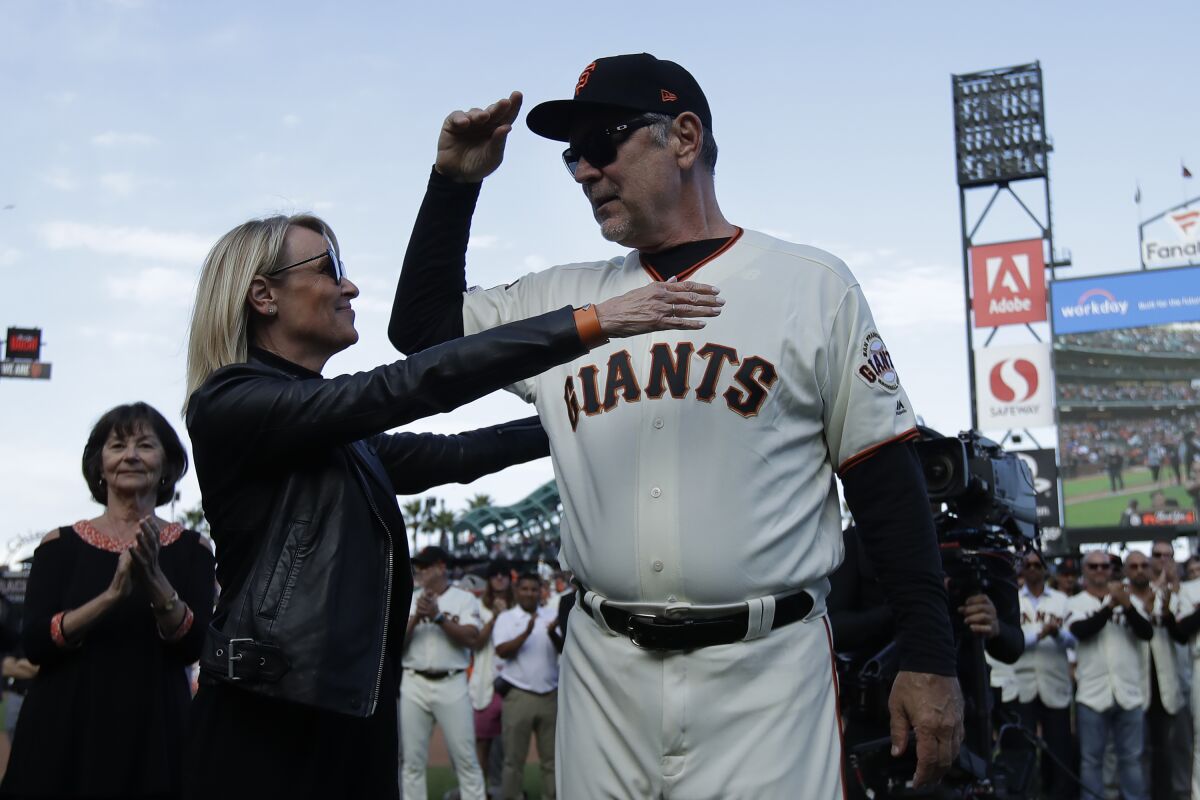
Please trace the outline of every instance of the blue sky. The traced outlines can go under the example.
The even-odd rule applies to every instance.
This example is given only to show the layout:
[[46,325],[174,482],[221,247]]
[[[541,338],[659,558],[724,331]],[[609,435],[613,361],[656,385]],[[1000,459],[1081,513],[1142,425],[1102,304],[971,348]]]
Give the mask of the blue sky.
[[[87,431],[101,412],[118,403],[142,398],[161,409],[180,430],[186,324],[199,261],[217,236],[250,216],[307,209],[322,215],[337,229],[349,271],[364,293],[356,303],[361,342],[329,363],[327,374],[368,368],[395,358],[384,333],[396,276],[432,159],[437,130],[446,113],[523,90],[528,104],[569,95],[580,69],[597,56],[645,50],[688,66],[709,95],[719,146],[718,195],[729,220],[840,254],[860,277],[917,411],[943,432],[966,427],[969,419],[949,76],[1040,59],[1044,70],[1057,244],[1073,253],[1072,277],[1137,267],[1135,183],[1141,183],[1146,216],[1200,192],[1200,182],[1185,187],[1178,176],[1181,156],[1200,175],[1200,123],[1191,46],[1200,11],[1196,3],[880,3],[502,4],[293,3],[5,0],[0,35],[0,85],[6,108],[0,143],[0,215],[0,325],[42,326],[52,381],[0,381],[0,541],[95,515],[77,466]],[[560,165],[560,145],[534,137],[521,123],[510,141],[506,163],[485,185],[474,227],[468,272],[471,282],[490,286],[550,264],[610,257],[621,249],[600,239],[584,201]],[[454,506],[476,491],[514,502],[551,475],[547,460],[439,493]],[[524,404],[504,394],[411,428],[453,432],[527,414]],[[998,240],[1028,233],[1002,212],[986,233]],[[182,484],[185,507],[199,500],[193,475]]]

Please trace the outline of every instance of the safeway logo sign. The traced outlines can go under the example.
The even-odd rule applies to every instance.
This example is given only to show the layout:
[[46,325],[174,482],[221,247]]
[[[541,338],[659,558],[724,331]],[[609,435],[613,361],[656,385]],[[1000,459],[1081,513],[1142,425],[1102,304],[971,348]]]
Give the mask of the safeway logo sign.
[[970,253],[972,272],[974,323],[977,328],[1046,321],[1046,292],[1043,239],[1032,239],[973,247]]
[[1036,365],[1027,359],[1018,358],[1002,360],[993,367],[990,373],[990,389],[993,396],[1003,402],[1025,402],[1032,398],[1037,391],[1040,382]]
[[1054,407],[1051,389],[1051,349],[1048,344],[1037,343],[1026,345],[984,348],[975,351],[977,410],[980,427],[986,430],[1049,426],[1054,424]]

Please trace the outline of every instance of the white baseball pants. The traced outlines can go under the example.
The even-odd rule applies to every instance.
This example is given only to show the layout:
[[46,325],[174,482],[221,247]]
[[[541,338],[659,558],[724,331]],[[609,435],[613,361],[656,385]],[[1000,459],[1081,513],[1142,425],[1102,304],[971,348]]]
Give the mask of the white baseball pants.
[[570,614],[569,633],[560,668],[559,717],[556,741],[558,797],[564,800],[774,800],[840,800],[843,796],[841,772],[842,745],[831,637],[825,616],[784,626],[757,640],[669,654],[640,650],[625,636],[609,634],[578,608]]
[[476,756],[473,710],[468,693],[467,675],[462,673],[439,680],[430,680],[406,669],[401,683],[400,718],[403,764],[401,773],[404,800],[427,800],[426,772],[430,739],[435,719],[440,726],[455,769],[462,800],[486,800],[484,778]]

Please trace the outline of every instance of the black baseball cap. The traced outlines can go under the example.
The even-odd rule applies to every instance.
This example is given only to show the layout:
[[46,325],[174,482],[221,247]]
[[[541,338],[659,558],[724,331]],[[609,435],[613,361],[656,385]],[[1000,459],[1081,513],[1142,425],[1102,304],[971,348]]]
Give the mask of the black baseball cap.
[[411,561],[414,565],[423,566],[427,566],[437,563],[442,563],[448,565],[453,563],[453,557],[443,549],[437,546],[427,546],[412,557]]
[[527,125],[534,133],[553,140],[568,142],[574,114],[582,110],[600,110],[611,109],[658,113],[675,116],[688,111],[695,113],[708,131],[712,131],[712,118],[707,99],[693,76],[684,68],[674,62],[658,59],[647,52],[599,58],[587,66],[578,77],[573,99],[546,101],[534,107],[526,117]]

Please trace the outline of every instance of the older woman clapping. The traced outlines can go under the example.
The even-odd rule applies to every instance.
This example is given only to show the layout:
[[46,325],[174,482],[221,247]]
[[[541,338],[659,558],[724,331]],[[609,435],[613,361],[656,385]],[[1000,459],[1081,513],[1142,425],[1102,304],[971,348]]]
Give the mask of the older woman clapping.
[[18,722],[12,755],[0,794],[6,797],[164,798],[178,795],[190,695],[186,667],[197,660],[213,604],[213,555],[197,533],[155,516],[155,508],[169,501],[188,463],[182,443],[161,414],[142,402],[111,409],[95,425],[83,451],[83,472],[92,497],[106,508],[98,517],[51,531],[35,553],[26,593],[23,642],[28,659],[41,666],[30,688]]
[[558,311],[455,341],[366,372],[326,379],[320,374],[329,358],[358,341],[352,302],[360,292],[345,274],[336,237],[322,219],[303,215],[249,221],[225,235],[210,252],[202,272],[190,334],[187,417],[205,509],[216,545],[222,595],[205,645],[187,773],[187,797],[385,798],[397,796],[396,698],[400,675],[397,665],[412,586],[404,524],[395,497],[448,482],[466,482],[509,465],[548,455],[548,443],[536,419],[450,436],[384,433],[390,429],[457,406],[582,355],[602,340],[668,328],[697,327],[719,311],[712,288],[690,283],[648,286],[594,307]]

